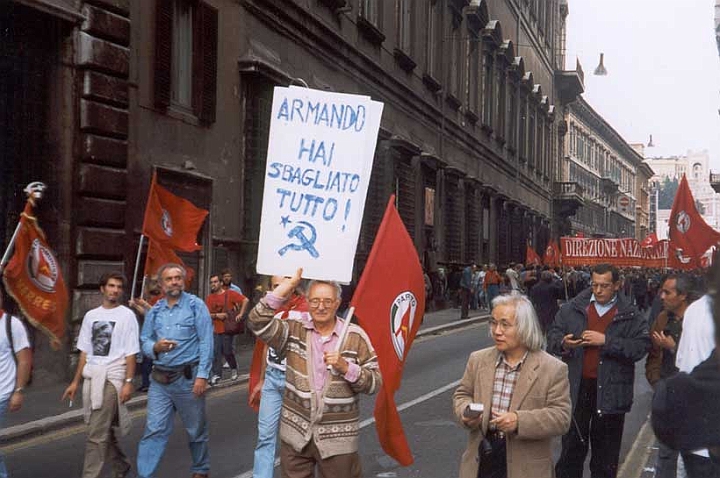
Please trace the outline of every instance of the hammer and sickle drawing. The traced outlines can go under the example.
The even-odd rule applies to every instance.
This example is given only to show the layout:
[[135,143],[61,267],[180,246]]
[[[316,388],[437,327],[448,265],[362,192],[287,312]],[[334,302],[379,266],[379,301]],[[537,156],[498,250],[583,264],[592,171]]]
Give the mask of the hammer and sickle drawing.
[[[298,251],[306,250],[314,258],[319,258],[319,253],[315,247],[314,244],[317,238],[317,234],[313,225],[304,221],[298,221],[296,226],[288,232],[288,237],[292,239],[297,239],[298,243],[291,243],[284,246],[278,251],[280,256],[284,256],[289,250]],[[310,232],[310,238],[305,235],[306,230]]]

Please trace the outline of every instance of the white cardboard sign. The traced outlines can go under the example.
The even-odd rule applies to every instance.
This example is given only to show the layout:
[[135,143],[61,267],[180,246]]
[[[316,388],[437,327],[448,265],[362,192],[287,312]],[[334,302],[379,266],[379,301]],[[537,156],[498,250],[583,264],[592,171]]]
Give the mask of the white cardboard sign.
[[272,275],[289,275],[302,266],[304,278],[351,282],[354,259],[361,225],[383,107],[382,103],[372,101],[369,97],[329,92],[297,87],[275,87],[274,93],[265,178],[257,266],[257,273]]

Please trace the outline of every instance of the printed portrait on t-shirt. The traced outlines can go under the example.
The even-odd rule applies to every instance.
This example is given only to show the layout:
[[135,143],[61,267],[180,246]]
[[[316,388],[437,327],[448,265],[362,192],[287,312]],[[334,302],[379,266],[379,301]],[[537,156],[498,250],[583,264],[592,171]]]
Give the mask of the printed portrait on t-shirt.
[[97,321],[92,324],[92,339],[93,355],[98,356],[108,356],[110,351],[112,340],[112,336],[115,326],[115,321]]
[[275,350],[274,348],[270,347],[268,349],[268,356],[267,358],[268,362],[273,363],[280,365],[283,363],[284,357],[279,356]]

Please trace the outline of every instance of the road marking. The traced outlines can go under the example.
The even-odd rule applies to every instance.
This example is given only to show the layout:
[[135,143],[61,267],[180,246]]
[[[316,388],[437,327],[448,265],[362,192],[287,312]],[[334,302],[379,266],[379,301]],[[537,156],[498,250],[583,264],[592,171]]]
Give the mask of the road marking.
[[[435,390],[425,394],[410,401],[404,403],[397,407],[398,412],[402,411],[406,409],[421,403],[455,388],[460,384],[461,380],[457,380]],[[359,422],[359,428],[362,429],[374,423],[376,418],[372,417]],[[253,474],[252,469],[234,477],[235,478],[252,478]],[[276,458],[274,462],[274,467],[278,466],[280,462],[279,458]]]

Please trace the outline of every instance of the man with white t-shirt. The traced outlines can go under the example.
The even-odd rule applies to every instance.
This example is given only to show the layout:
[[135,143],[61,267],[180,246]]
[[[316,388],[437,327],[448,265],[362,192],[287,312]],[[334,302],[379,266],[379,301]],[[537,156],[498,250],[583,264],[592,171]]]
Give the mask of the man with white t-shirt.
[[116,425],[120,435],[125,435],[129,429],[130,418],[125,405],[133,393],[133,380],[136,363],[136,355],[139,351],[139,329],[135,314],[128,308],[121,304],[125,280],[121,274],[105,274],[100,281],[100,291],[103,298],[101,306],[87,312],[83,320],[77,343],[80,356],[75,376],[62,398],[73,400],[81,378],[85,378],[83,386],[83,404],[86,422],[89,427],[82,478],[98,478],[106,461],[111,461],[113,478],[124,478],[131,471],[131,464],[118,445]]
[[[698,365],[708,359],[715,347],[714,334],[714,327],[712,309],[712,300],[709,294],[706,294],[686,308],[683,321],[683,331],[677,348],[675,364],[679,371],[689,373]],[[713,466],[707,449],[681,453],[688,478],[717,477],[717,468]]]
[[[23,402],[23,390],[29,378],[31,366],[31,354],[29,340],[23,324],[18,318],[10,316],[2,310],[2,296],[0,292],[0,429],[2,428],[5,415],[7,411],[14,412],[20,410]],[[0,455],[0,478],[5,478],[9,477],[2,455]],[[10,338],[7,334],[10,329]]]

